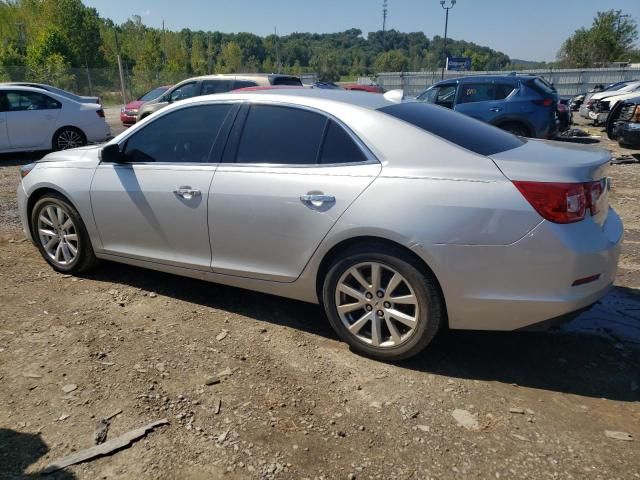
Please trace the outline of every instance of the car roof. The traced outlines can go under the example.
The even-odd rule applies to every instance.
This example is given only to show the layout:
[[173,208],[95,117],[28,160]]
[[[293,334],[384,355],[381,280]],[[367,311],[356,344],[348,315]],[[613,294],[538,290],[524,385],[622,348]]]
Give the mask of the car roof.
[[317,107],[321,108],[323,103],[327,102],[347,104],[367,109],[374,110],[397,104],[397,102],[390,101],[383,95],[372,94],[368,92],[331,89],[285,88],[270,89],[221,93],[196,97],[181,101],[180,103],[196,103],[208,100],[226,101],[231,100],[254,100],[259,99],[270,100],[281,103],[289,103]]

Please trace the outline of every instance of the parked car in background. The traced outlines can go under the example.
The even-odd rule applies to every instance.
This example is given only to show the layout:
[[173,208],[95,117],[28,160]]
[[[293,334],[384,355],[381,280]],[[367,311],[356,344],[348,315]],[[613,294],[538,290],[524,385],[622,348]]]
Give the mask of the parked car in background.
[[96,96],[83,96],[49,85],[30,82],[8,82],[0,84],[0,85],[7,86],[22,86],[35,88],[51,92],[79,103],[94,103],[101,104],[100,98]]
[[540,77],[529,75],[508,75],[475,76],[462,77],[437,83],[418,96],[417,100],[446,107],[493,125],[520,136],[538,138],[553,138],[557,132],[557,106],[559,98],[554,88]]
[[582,93],[572,97],[569,104],[572,112],[578,111],[580,107],[583,103],[586,95],[588,95],[586,93]]
[[565,131],[569,129],[572,122],[572,111],[570,107],[571,98],[560,98],[557,105],[558,125],[558,130],[561,132]]
[[331,89],[341,89],[341,87],[333,82],[317,82],[312,85],[312,88]]
[[362,91],[372,93],[384,93],[384,91],[381,87],[374,85],[368,85],[350,84],[346,84],[341,87],[346,90],[357,91]]
[[582,104],[579,109],[579,113],[581,117],[594,120],[593,113],[593,106],[594,102],[608,96],[626,93],[635,90],[640,84],[640,82],[634,81],[622,81],[610,85],[601,90],[594,91],[587,94]]
[[617,104],[626,100],[634,98],[640,94],[640,82],[637,82],[637,86],[633,90],[622,92],[611,92],[611,94],[593,101],[589,115],[593,119],[595,124],[599,125],[606,124],[611,111],[615,108]]
[[174,104],[124,132],[105,146],[55,153],[21,169],[22,179],[17,191],[19,211],[25,234],[35,243],[45,261],[58,271],[73,274],[88,270],[101,258],[320,304],[338,335],[356,351],[381,360],[398,360],[417,354],[428,345],[440,329],[517,330],[585,308],[604,296],[615,278],[623,230],[619,216],[609,207],[606,171],[611,155],[604,150],[521,138],[456,112],[419,102],[392,101],[395,95],[366,95],[344,90],[302,89],[249,91],[196,98]]
[[303,86],[299,77],[281,74],[219,74],[190,78],[179,83],[157,98],[143,104],[138,111],[137,120],[140,120],[174,102],[201,95],[223,93],[247,87],[262,86]]
[[48,150],[62,150],[82,146],[92,142],[104,142],[110,135],[110,129],[105,120],[105,115],[101,105],[94,103],[80,103],[63,96],[37,88],[8,85],[0,85],[0,152]]
[[628,99],[620,103],[612,113],[612,117],[615,113],[615,119],[611,119],[607,129],[611,139],[617,140],[620,145],[629,148],[640,149],[640,95],[636,95],[634,98]]
[[124,126],[129,126],[136,123],[139,107],[146,102],[154,100],[171,88],[171,85],[167,86],[163,86],[157,87],[149,91],[135,100],[130,102],[121,109],[120,118],[121,121]]

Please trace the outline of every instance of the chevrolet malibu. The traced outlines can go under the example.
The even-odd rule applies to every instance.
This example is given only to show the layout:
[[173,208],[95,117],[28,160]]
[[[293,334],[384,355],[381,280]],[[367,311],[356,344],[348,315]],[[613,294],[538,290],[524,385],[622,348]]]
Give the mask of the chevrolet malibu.
[[424,350],[440,329],[513,330],[527,328],[587,307],[603,296],[614,280],[623,230],[619,216],[608,206],[607,153],[596,149],[521,138],[451,110],[418,102],[402,102],[393,92],[384,96],[334,90],[261,90],[198,97],[163,108],[106,144],[54,153],[22,168],[18,196],[20,213],[26,235],[34,241],[42,256],[56,271],[73,274],[91,269],[100,258],[320,304],[338,335],[359,353],[382,360],[400,360]]

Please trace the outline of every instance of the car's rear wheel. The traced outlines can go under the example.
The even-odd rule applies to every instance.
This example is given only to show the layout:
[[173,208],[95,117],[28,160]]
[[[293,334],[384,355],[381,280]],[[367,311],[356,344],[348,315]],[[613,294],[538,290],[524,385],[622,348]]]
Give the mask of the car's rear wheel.
[[529,129],[525,125],[515,122],[509,122],[504,124],[499,125],[499,129],[500,128],[513,134],[518,136],[525,137],[529,137],[530,135]]
[[437,283],[431,274],[417,267],[411,258],[399,251],[391,255],[372,250],[356,250],[348,253],[334,263],[324,280],[323,301],[328,318],[338,335],[356,351],[366,356],[382,360],[391,361],[406,359],[422,351],[433,339],[443,321],[444,309]]
[[32,231],[39,250],[44,259],[57,271],[65,273],[79,273],[87,270],[95,265],[97,261],[85,227],[79,214],[62,196],[51,194],[38,199],[32,210],[31,217]]
[[87,141],[86,137],[82,131],[73,127],[63,127],[54,134],[52,145],[53,149],[57,151],[80,147],[86,145]]

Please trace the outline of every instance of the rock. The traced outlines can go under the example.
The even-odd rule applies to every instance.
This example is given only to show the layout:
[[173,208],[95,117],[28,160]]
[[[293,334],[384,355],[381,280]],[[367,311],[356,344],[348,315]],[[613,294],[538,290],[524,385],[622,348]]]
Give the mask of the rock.
[[216,340],[218,341],[222,341],[228,334],[228,330],[223,330],[216,336]]
[[210,386],[213,385],[220,383],[220,379],[219,378],[215,376],[211,376],[206,379],[205,384]]
[[108,432],[109,424],[108,420],[104,419],[100,419],[96,426],[93,436],[94,445],[98,445],[103,443],[106,441]]
[[220,413],[221,405],[221,400],[219,399],[217,399],[214,404],[214,406],[213,410],[214,414],[218,414]]
[[37,379],[42,378],[42,376],[38,374],[27,372],[23,372],[23,377],[28,378]]
[[67,414],[63,414],[57,419],[55,420],[58,421],[63,421],[69,418],[71,416]]
[[68,394],[76,390],[79,387],[75,384],[67,384],[62,387],[63,392]]
[[430,427],[426,425],[417,425],[418,430],[419,430],[423,432],[428,432],[430,431]]
[[219,443],[223,443],[226,439],[230,431],[230,429],[227,429],[227,430],[218,436],[217,441]]
[[527,438],[521,435],[516,434],[512,434],[513,437],[521,441],[530,441]]
[[154,292],[150,292],[149,295],[150,298],[156,298],[157,296],[158,295]]
[[468,430],[479,430],[479,424],[476,418],[471,413],[466,410],[460,409],[455,409],[452,413],[453,418],[454,418],[459,426],[463,427]]
[[233,372],[228,366],[226,369],[218,373],[219,378],[220,377],[226,376],[230,376],[234,373]]
[[517,407],[511,407],[509,410],[510,413],[519,414],[525,414],[525,410],[521,408]]
[[632,435],[626,432],[615,431],[605,430],[605,435],[610,438],[623,441],[633,441],[633,439]]
[[370,405],[372,408],[381,409],[382,407],[382,403],[378,401],[374,401],[370,403]]

